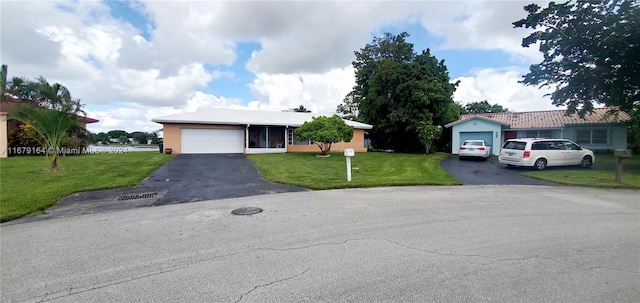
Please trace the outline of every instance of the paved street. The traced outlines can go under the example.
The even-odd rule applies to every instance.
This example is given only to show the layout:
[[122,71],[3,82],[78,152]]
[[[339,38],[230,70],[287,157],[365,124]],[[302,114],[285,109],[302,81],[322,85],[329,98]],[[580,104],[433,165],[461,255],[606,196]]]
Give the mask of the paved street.
[[[469,186],[452,187],[403,187],[295,192],[131,209],[1,226],[1,302],[390,302],[640,302],[640,192],[551,186]],[[230,211],[241,206],[263,207],[264,212],[251,216],[232,216]]]

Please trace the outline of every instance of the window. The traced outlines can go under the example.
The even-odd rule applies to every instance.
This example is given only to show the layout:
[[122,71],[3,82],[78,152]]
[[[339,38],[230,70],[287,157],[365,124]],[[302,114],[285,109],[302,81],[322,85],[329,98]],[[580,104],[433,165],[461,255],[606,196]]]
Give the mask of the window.
[[284,148],[285,127],[277,126],[250,126],[248,132],[249,148]]
[[298,141],[296,140],[294,130],[295,132],[295,128],[289,128],[288,131],[288,144],[291,145],[311,145],[311,142],[309,141]]
[[506,149],[525,150],[525,148],[527,144],[526,142],[516,141],[508,141],[504,144],[503,148]]
[[550,149],[549,146],[548,142],[533,142],[532,145],[531,149],[534,150],[545,150]]
[[570,142],[564,142],[564,148],[567,150],[580,150],[580,148],[576,145]]
[[552,138],[552,131],[550,130],[526,130],[525,133],[524,137],[529,138]]
[[576,142],[580,144],[608,144],[608,131],[605,129],[587,129],[585,130],[578,130],[577,135]]

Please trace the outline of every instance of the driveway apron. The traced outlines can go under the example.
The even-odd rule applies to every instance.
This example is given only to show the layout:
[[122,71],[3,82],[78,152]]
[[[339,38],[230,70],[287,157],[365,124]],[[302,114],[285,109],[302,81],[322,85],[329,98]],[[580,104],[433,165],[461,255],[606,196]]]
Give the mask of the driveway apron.
[[471,159],[459,160],[457,156],[451,156],[441,161],[440,165],[443,169],[466,185],[498,185],[502,184],[507,185],[560,185],[555,183],[526,177],[521,175],[522,172],[531,171],[531,168],[515,167],[507,167],[506,165],[500,164],[493,157],[486,160],[482,159]]
[[307,191],[305,188],[274,183],[264,180],[253,164],[242,154],[195,154],[193,155],[179,155],[155,171],[138,186],[77,193],[63,198],[55,205],[47,209],[45,214],[34,216],[26,216],[3,224],[16,224],[25,222],[36,221],[59,217],[66,217],[94,213],[189,202],[230,198],[276,193]]
[[253,164],[243,155],[238,154],[195,154],[191,155],[180,155],[170,161],[150,175],[147,179],[142,182],[142,187],[159,188],[165,188],[169,191],[152,205],[161,205],[196,201],[221,199],[275,193],[298,191],[304,191],[304,188],[268,182],[264,180]]

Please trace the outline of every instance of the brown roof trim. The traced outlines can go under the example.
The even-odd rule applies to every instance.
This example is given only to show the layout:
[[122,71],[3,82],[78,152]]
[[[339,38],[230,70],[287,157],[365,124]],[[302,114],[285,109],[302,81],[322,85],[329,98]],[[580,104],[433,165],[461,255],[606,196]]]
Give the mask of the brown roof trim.
[[582,119],[578,114],[566,115],[566,110],[555,110],[539,111],[517,112],[490,113],[480,114],[469,114],[461,115],[457,121],[445,125],[445,127],[449,127],[474,119],[484,119],[488,121],[505,125],[514,130],[535,129],[554,129],[563,128],[569,126],[592,125],[617,125],[627,123],[632,118],[629,114],[614,107],[605,107],[601,108],[595,108],[592,113],[587,113]]
[[[474,115],[462,115],[459,119],[459,120],[449,123],[445,125],[446,129],[462,123],[476,119],[498,124],[509,127],[509,124],[507,123],[502,122],[476,114],[472,114]],[[463,116],[467,116],[464,118],[463,120]]]
[[80,116],[78,116],[80,120],[87,124],[96,123],[100,121],[100,120],[88,117]]

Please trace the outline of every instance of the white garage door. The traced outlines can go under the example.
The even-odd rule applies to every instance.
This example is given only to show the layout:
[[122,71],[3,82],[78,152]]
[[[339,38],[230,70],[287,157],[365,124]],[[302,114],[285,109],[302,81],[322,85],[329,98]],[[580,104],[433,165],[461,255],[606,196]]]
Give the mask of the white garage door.
[[215,129],[181,129],[181,153],[188,154],[221,153],[243,153],[243,130]]

